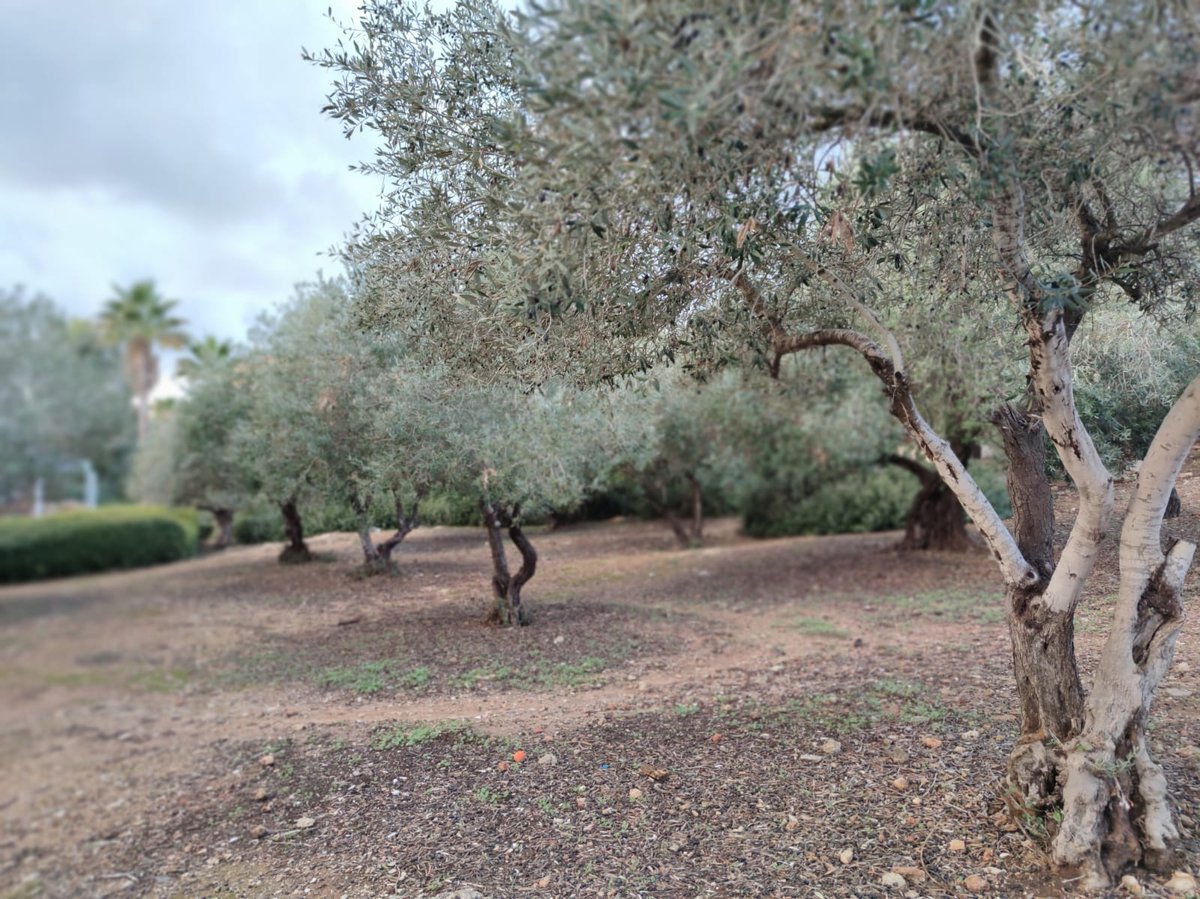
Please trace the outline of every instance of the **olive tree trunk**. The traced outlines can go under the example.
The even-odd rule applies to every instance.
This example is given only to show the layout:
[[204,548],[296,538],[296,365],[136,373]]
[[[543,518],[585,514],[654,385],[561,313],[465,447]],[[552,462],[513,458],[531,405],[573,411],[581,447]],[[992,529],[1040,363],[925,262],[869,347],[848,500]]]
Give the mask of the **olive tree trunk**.
[[304,539],[303,525],[301,517],[294,498],[290,498],[280,505],[287,543],[279,555],[279,562],[283,564],[297,564],[311,561],[312,555]]
[[668,484],[661,473],[656,473],[644,481],[644,490],[646,497],[654,511],[665,519],[682,548],[695,548],[703,545],[703,491],[699,480],[694,473],[689,472],[684,475],[689,487],[687,521],[683,520],[672,505]]
[[1037,466],[1039,428],[1012,410],[1001,410],[1001,431],[1019,464],[1012,474],[1017,537],[1006,528],[949,443],[933,431],[917,409],[896,347],[890,356],[857,331],[831,329],[793,336],[784,344],[788,351],[834,344],[848,345],[861,353],[885,386],[891,411],[974,520],[1003,573],[1018,695],[1022,711],[1021,734],[1009,758],[1007,803],[1016,818],[1038,823],[1050,836],[1050,858],[1056,867],[1090,889],[1106,888],[1123,870],[1138,863],[1161,871],[1171,866],[1179,837],[1163,771],[1150,754],[1144,731],[1156,690],[1171,661],[1182,618],[1181,589],[1196,547],[1182,540],[1163,551],[1160,527],[1175,479],[1200,431],[1200,377],[1192,382],[1164,420],[1143,463],[1121,534],[1119,595],[1111,629],[1089,691],[1084,690],[1076,661],[1073,623],[1076,609],[1108,531],[1114,495],[1113,482],[1081,421],[1074,402],[1068,335],[1061,308],[1037,315],[1032,306],[1023,319],[1028,334],[1031,380],[1046,434],[1079,492],[1079,510],[1059,560],[1052,559],[1050,498],[1043,467]]
[[358,534],[364,558],[364,568],[369,572],[383,572],[392,571],[392,553],[418,525],[418,514],[421,497],[419,493],[414,500],[410,510],[406,511],[404,499],[399,495],[395,495],[394,504],[397,527],[393,534],[379,543],[375,543],[372,536],[369,517],[370,497],[361,498],[355,491],[351,491],[348,498],[352,509],[355,513],[358,525]]
[[[959,500],[933,469],[905,456],[889,455],[886,462],[904,468],[918,478],[920,485],[905,518],[905,534],[898,546],[903,550],[927,550],[965,552],[973,546],[967,532],[965,512]],[[966,467],[973,445],[964,443],[954,445],[956,453]]]
[[209,512],[213,516],[216,536],[212,544],[213,549],[225,549],[233,544],[233,533],[232,529],[235,510],[230,508],[210,505],[197,505],[198,510]]
[[[511,507],[481,499],[480,506],[487,534],[493,566],[492,586],[495,599],[495,606],[489,618],[504,626],[523,626],[530,623],[531,618],[522,598],[522,588],[535,575],[538,558],[536,551],[519,524],[520,506]],[[504,530],[521,555],[522,564],[515,574],[510,573],[504,541]]]

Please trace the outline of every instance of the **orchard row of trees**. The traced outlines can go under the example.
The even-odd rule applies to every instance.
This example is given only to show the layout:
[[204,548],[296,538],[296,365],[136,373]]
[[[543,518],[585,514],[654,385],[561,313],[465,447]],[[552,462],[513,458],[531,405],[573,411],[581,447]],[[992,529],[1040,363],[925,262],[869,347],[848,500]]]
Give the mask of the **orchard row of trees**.
[[[497,389],[492,404],[534,391],[620,384],[671,363],[707,378],[731,366],[782,377],[794,356],[817,350],[875,377],[891,415],[938,478],[926,480],[930,502],[950,494],[972,516],[1002,573],[1023,726],[1008,767],[1012,805],[1050,824],[1053,863],[1099,888],[1132,863],[1167,867],[1180,838],[1162,770],[1150,755],[1145,729],[1155,691],[1170,665],[1183,616],[1183,585],[1195,544],[1162,545],[1161,522],[1175,478],[1200,429],[1200,383],[1184,388],[1148,444],[1120,538],[1121,588],[1102,658],[1087,689],[1074,652],[1073,620],[1112,520],[1113,479],[1097,436],[1133,434],[1146,423],[1109,399],[1138,377],[1139,355],[1114,348],[1125,306],[1163,321],[1165,337],[1142,360],[1194,340],[1200,27],[1195,6],[1181,3],[850,1],[838,3],[557,0],[511,12],[476,2],[437,15],[403,2],[368,2],[343,46],[313,57],[337,77],[327,110],[349,131],[374,130],[380,149],[361,168],[389,185],[382,205],[346,247],[359,326],[409,344],[421,358]],[[1010,464],[1011,530],[966,467],[990,417],[996,420]],[[1047,443],[1079,493],[1079,511],[1064,548],[1055,548],[1045,458]],[[1090,410],[1076,388],[1089,334],[1103,375],[1101,398]],[[754,403],[782,428],[789,404]],[[542,461],[536,444],[513,440],[526,465]],[[802,390],[790,405],[816,406]]]

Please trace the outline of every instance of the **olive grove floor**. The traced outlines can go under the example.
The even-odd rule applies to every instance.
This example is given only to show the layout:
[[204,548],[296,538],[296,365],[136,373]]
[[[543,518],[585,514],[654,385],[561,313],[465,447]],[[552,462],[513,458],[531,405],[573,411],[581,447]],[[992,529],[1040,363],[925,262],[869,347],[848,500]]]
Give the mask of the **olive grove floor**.
[[[278,566],[274,547],[241,548],[173,566],[0,590],[0,898],[95,896],[429,896],[466,886],[486,896],[823,896],[1060,895],[1067,888],[1045,880],[1036,836],[1044,821],[1010,822],[999,794],[1004,762],[1017,726],[998,576],[985,555],[898,554],[895,534],[749,541],[723,520],[705,550],[679,551],[665,526],[619,521],[533,534],[543,562],[525,593],[536,617],[531,627],[506,632],[485,625],[489,562],[481,531],[420,529],[401,547],[398,576],[360,577],[352,535],[326,535],[312,541],[322,560],[300,568]],[[1188,866],[1200,875],[1199,625],[1189,620],[1155,712],[1154,739],[1184,817]],[[1084,666],[1097,652],[1116,585],[1110,557],[1079,617]],[[1185,512],[1171,532],[1196,534],[1200,482],[1181,480]],[[1146,895],[1164,895],[1162,884],[1144,877]],[[1063,523],[1073,498],[1060,492]]]

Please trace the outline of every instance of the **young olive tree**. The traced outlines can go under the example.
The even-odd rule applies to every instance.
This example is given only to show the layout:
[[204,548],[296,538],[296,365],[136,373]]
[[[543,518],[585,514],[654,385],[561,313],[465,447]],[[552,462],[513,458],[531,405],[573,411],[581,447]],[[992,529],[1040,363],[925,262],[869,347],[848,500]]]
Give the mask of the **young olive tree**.
[[[459,389],[454,418],[442,431],[442,438],[449,440],[455,462],[453,479],[444,483],[462,493],[476,491],[493,564],[492,585],[496,603],[492,618],[504,626],[529,624],[531,617],[521,591],[537,571],[538,555],[522,523],[529,517],[541,516],[554,511],[567,511],[583,500],[598,474],[596,460],[609,457],[602,412],[594,399],[566,389],[549,387],[526,395],[506,387],[468,387]],[[503,537],[506,532],[522,559],[517,572],[510,571]]]
[[[861,357],[881,383],[891,412],[975,522],[1002,572],[1023,726],[1008,767],[1012,803],[1053,822],[1052,861],[1099,888],[1130,865],[1170,866],[1179,836],[1161,767],[1151,758],[1144,730],[1155,692],[1170,664],[1182,619],[1181,589],[1195,546],[1184,539],[1163,550],[1160,522],[1176,475],[1200,429],[1200,382],[1192,381],[1165,417],[1148,449],[1121,535],[1121,588],[1108,638],[1089,692],[1078,675],[1073,618],[1110,524],[1114,487],[1075,404],[1071,339],[1090,311],[1113,302],[1190,307],[1199,198],[1195,190],[1200,12],[1185,4],[967,3],[724,4],[686,0],[631,4],[562,0],[508,17],[483,4],[425,16],[402,4],[367,4],[354,47],[318,59],[342,74],[329,108],[349,128],[376,128],[385,142],[366,170],[391,178],[393,188],[375,221],[349,247],[372,281],[368,311],[376,323],[416,331],[453,363],[491,372],[602,383],[680,355],[699,367],[738,357],[777,372],[785,356],[816,347],[842,347]],[[1011,407],[1005,447],[1033,452],[1040,443],[1035,415],[1080,494],[1079,512],[1061,554],[1052,552],[1050,493],[1029,465],[1013,466],[1014,530],[1008,531],[950,444],[920,412],[914,353],[932,353],[955,329],[926,325],[927,342],[912,344],[893,326],[915,301],[952,323],[1003,306],[1026,340],[1028,389],[1023,408]]]
[[153,470],[162,467],[160,456],[166,455],[167,486],[165,502],[190,505],[213,516],[216,534],[213,546],[221,549],[233,544],[233,515],[253,498],[255,479],[253,470],[235,442],[234,433],[251,411],[252,367],[237,355],[231,355],[195,371],[190,378],[187,393],[163,420],[152,423],[147,438],[139,448],[136,468],[143,491],[151,489]]

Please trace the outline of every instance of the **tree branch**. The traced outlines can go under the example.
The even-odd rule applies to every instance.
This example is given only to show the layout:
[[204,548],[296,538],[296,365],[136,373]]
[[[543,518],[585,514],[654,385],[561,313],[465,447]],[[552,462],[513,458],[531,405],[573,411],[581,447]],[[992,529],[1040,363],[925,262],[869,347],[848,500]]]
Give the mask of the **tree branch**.
[[891,413],[901,422],[926,458],[933,464],[941,478],[975,522],[1001,568],[1005,582],[1027,589],[1039,583],[1039,575],[1023,557],[1012,536],[948,442],[934,431],[921,415],[914,402],[909,383],[904,373],[895,370],[891,360],[880,348],[861,333],[846,329],[824,329],[791,336],[781,343],[780,351],[789,353],[818,346],[840,345],[852,348],[861,355],[884,385]]

